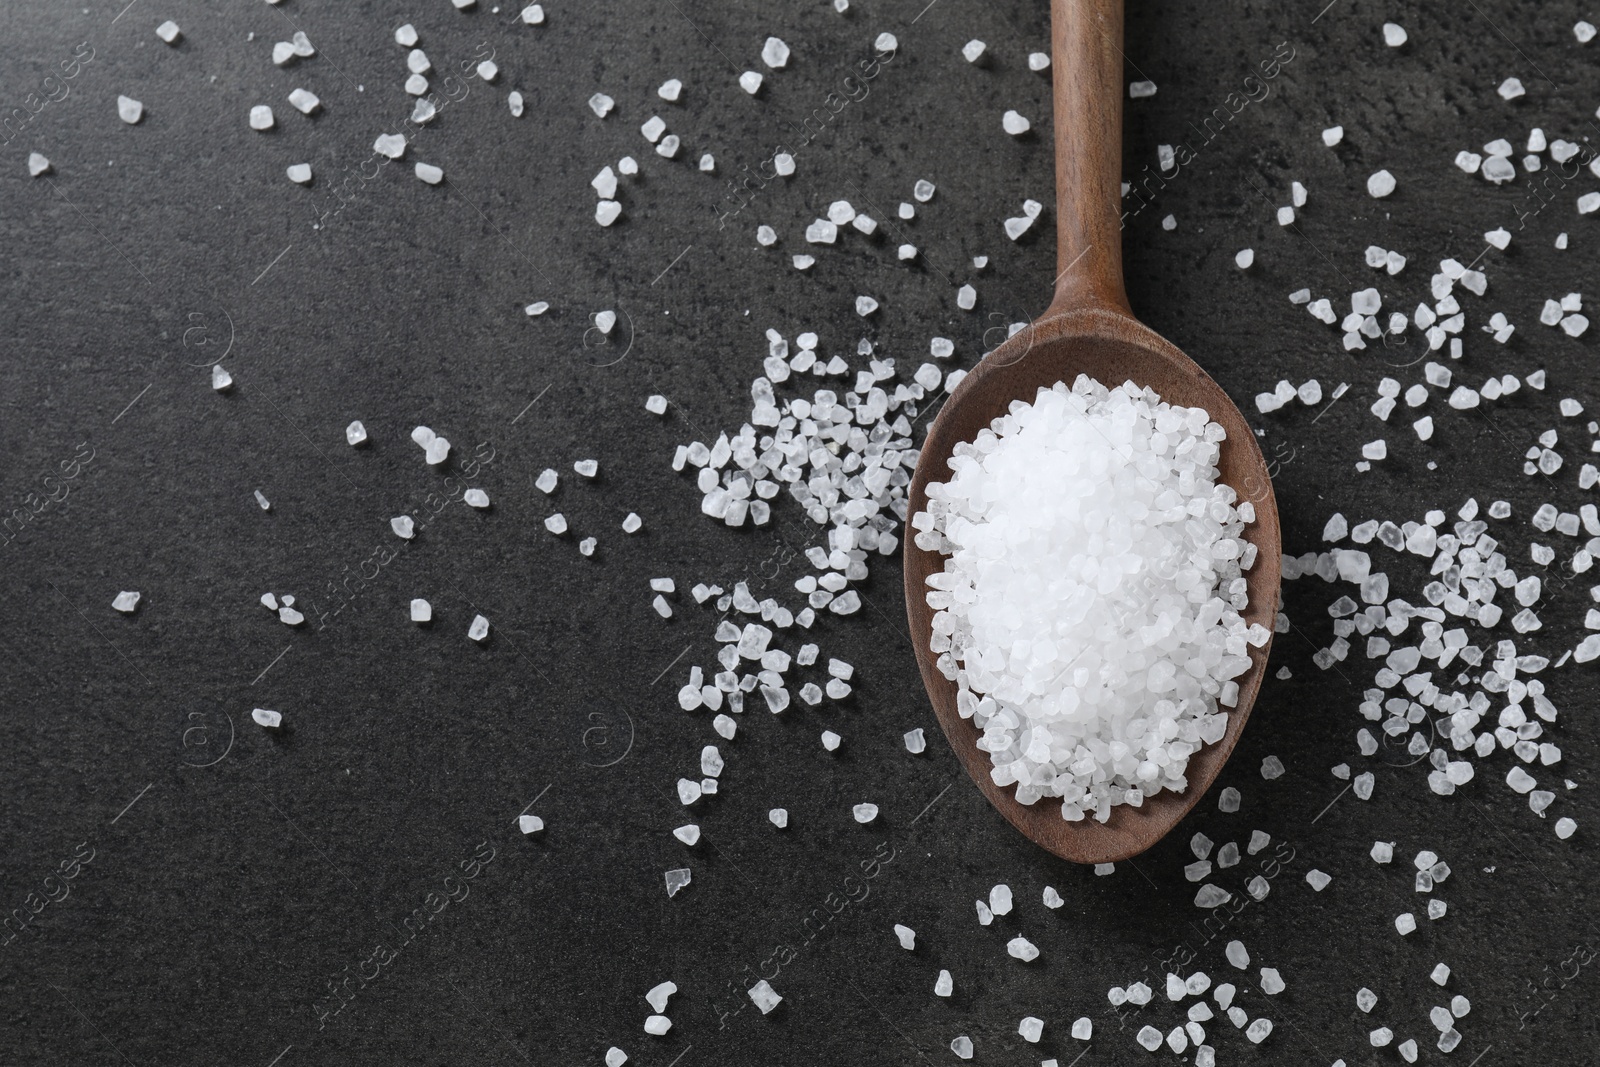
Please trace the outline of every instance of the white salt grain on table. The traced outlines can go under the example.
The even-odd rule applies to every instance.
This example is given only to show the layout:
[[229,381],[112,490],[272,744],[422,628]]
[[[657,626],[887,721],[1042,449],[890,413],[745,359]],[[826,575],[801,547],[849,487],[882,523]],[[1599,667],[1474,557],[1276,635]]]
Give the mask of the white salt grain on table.
[[767,37],[761,52],[762,61],[771,69],[780,69],[786,66],[790,55],[790,48],[785,42],[776,37]]
[[770,1013],[783,999],[772,987],[766,979],[760,980],[748,990],[748,995],[752,1001],[764,1015]]
[[1038,958],[1040,953],[1038,948],[1026,938],[1019,936],[1010,940],[1007,944],[1007,953],[1013,957],[1024,962],[1030,962]]
[[1002,126],[1005,132],[1014,136],[1019,136],[1027,132],[1032,127],[1029,120],[1014,110],[1007,110],[1002,117]]

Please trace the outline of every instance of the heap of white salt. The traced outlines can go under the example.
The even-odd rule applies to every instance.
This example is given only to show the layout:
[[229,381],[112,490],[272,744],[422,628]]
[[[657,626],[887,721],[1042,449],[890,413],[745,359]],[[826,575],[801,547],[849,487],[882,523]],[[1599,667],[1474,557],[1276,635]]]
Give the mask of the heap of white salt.
[[1016,784],[1019,803],[1059,797],[1066,820],[1107,819],[1114,804],[1134,804],[1163,789],[1184,790],[1188,758],[1226,732],[1226,713],[1238,698],[1237,678],[1251,665],[1247,649],[1265,644],[1270,632],[1240,619],[1247,604],[1244,571],[1255,562],[1256,549],[1241,536],[1255,509],[1218,481],[1216,464],[1225,432],[1203,409],[1176,407],[1129,383],[1112,390],[1082,375],[1073,385],[1041,389],[1033,404],[1019,401],[971,444],[958,445],[950,462],[952,478],[928,487],[929,509],[913,518],[918,546],[947,555],[944,572],[929,577],[928,605],[936,610],[931,647],[942,672],[959,686],[958,710],[984,731],[978,746],[992,754],[996,784]]

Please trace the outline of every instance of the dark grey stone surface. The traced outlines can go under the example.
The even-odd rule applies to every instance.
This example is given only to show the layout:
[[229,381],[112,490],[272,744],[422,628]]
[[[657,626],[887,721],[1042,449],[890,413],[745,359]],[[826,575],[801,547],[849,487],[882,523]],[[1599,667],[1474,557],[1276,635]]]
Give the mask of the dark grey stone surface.
[[[596,1063],[616,1044],[640,1064],[952,1063],[951,1038],[972,1036],[980,1063],[1138,1064],[1137,1027],[1179,1020],[1158,991],[1167,966],[1247,983],[1221,956],[1236,936],[1290,988],[1238,1001],[1278,1027],[1258,1048],[1220,1017],[1206,1025],[1222,1063],[1395,1063],[1365,1035],[1385,1023],[1440,1063],[1426,1009],[1460,992],[1474,1003],[1453,1061],[1495,1065],[1593,1063],[1592,671],[1551,674],[1572,840],[1563,843],[1500,783],[1510,757],[1488,760],[1470,790],[1438,799],[1405,753],[1374,761],[1377,795],[1357,802],[1328,771],[1355,754],[1363,657],[1322,673],[1310,655],[1330,639],[1322,583],[1290,585],[1273,659],[1295,677],[1269,682],[1228,773],[1245,806],[1224,816],[1209,797],[1171,840],[1105,878],[1053,860],[1014,835],[959,773],[923,698],[905,631],[897,559],[877,563],[859,616],[818,622],[813,640],[857,665],[857,692],[840,706],[745,714],[717,795],[686,816],[672,787],[716,736],[673,698],[689,664],[712,665],[716,614],[683,592],[698,580],[789,596],[816,530],[786,505],[768,530],[722,530],[700,515],[694,485],[667,465],[675,445],[739,427],[772,327],[851,358],[864,335],[908,375],[940,333],[968,367],[994,332],[1043,308],[1054,272],[1053,209],[1015,246],[999,226],[1028,196],[1050,203],[1049,80],[1024,62],[1049,42],[1043,2],[856,0],[842,17],[827,3],[548,3],[543,27],[516,24],[512,7],[286,0],[282,3],[11,3],[0,16],[0,104],[12,118],[0,155],[2,503],[34,516],[0,551],[1,782],[0,1061],[22,1064]],[[1578,142],[1595,137],[1596,53],[1572,38],[1579,3],[1163,2],[1130,5],[1128,65],[1161,87],[1126,110],[1127,173],[1154,163],[1156,144],[1189,140],[1197,154],[1124,234],[1132,304],[1243,401],[1282,378],[1351,384],[1341,403],[1260,417],[1291,551],[1313,550],[1329,513],[1406,520],[1477,497],[1576,508],[1583,420],[1560,420],[1553,401],[1592,390],[1594,347],[1536,324],[1541,301],[1594,283],[1596,224],[1572,212],[1585,177],[1526,220],[1524,180],[1496,189],[1450,165],[1456,151],[1539,127]],[[1427,446],[1367,413],[1380,376],[1419,380],[1417,344],[1354,355],[1285,297],[1302,286],[1335,300],[1376,283],[1390,306],[1414,307],[1438,258],[1472,260],[1496,225],[1517,232],[1469,326],[1461,380],[1548,367],[1551,385],[1471,414],[1428,402],[1441,430]],[[1193,831],[1243,844],[1258,827],[1274,842],[1218,881],[1237,893],[1258,872],[1273,888],[1224,924],[1204,924],[1182,870]],[[372,162],[372,138],[406,124],[405,57],[390,35],[413,21],[452,101],[395,166]],[[1425,847],[1452,863],[1448,916],[1401,940],[1392,917],[1424,906],[1405,861]],[[1294,54],[1265,92],[1205,142],[1192,131],[1284,42]],[[882,221],[879,236],[808,248],[803,226],[841,197]],[[1572,581],[1526,643],[1554,655],[1581,635],[1587,586]],[[729,218],[728,184],[784,143],[800,167]],[[597,228],[589,178],[630,152],[644,172],[622,182],[623,220]],[[1521,474],[1521,450],[1558,421],[1568,439],[1560,486]],[[754,99],[736,87],[770,32],[795,50]],[[456,443],[449,465],[430,470],[406,435],[424,422]],[[1119,1018],[1105,992],[1147,973],[1158,1004]],[[676,980],[666,1038],[643,1035],[646,989]],[[846,81],[886,29],[900,44],[855,100]],[[655,113],[684,139],[677,160],[661,160],[637,131]],[[290,631],[255,603],[264,590],[295,595],[309,622]],[[1361,253],[1372,242],[1411,257],[1399,278],[1373,280]],[[1003,880],[1018,908],[984,929],[971,903]],[[554,508],[600,547],[589,560],[540,525]],[[279,69],[269,50],[300,28],[319,53]],[[893,215],[920,176],[940,187],[909,224]],[[1311,189],[1296,228],[1273,221],[1294,179]],[[1368,475],[1353,471],[1361,443],[1383,435],[1391,457]],[[654,615],[648,578],[677,579],[674,618]],[[761,975],[785,998],[763,1018],[742,991]],[[1519,325],[1503,349],[1476,329],[1497,308]],[[1394,197],[1372,201],[1363,184],[1381,166],[1400,178]],[[288,728],[272,737],[249,722],[252,706],[281,709]],[[1030,966],[1004,954],[1016,932],[1043,949]],[[549,829],[523,840],[513,820],[529,803]],[[387,520],[403,512],[423,527],[401,550]],[[309,119],[285,102],[298,85],[324,101]],[[1000,133],[1008,107],[1034,119],[1033,136]],[[661,875],[684,864],[695,880],[669,901]],[[220,355],[237,386],[214,394],[206,366]],[[610,307],[621,321],[602,345],[588,317]],[[1391,868],[1365,858],[1374,839],[1399,842]],[[118,121],[118,93],[145,103],[138,126]],[[669,832],[692,817],[706,836],[687,850]],[[553,501],[531,486],[545,466],[563,472]],[[431,627],[406,621],[412,596],[435,604]],[[477,611],[495,626],[481,649],[464,636]],[[1047,1021],[1037,1048],[1016,1036],[1024,1015]],[[438,188],[410,176],[417,158],[444,167]],[[493,497],[485,513],[454,499],[470,483]],[[491,50],[501,74],[490,87],[469,72]],[[1384,20],[1406,24],[1410,44],[1384,48]],[[1510,74],[1530,91],[1509,105],[1493,91]],[[927,754],[904,753],[902,732],[928,729]],[[342,427],[358,417],[373,440],[350,450]],[[144,594],[131,617],[109,608],[123,588]],[[278,119],[263,135],[245,117],[264,101]],[[584,103],[597,90],[617,99],[603,122]],[[868,828],[848,815],[865,798],[883,810]],[[955,973],[955,997],[931,995],[939,968]],[[184,29],[175,48],[152,32],[168,16]],[[1257,768],[1272,753],[1290,773],[1265,783]],[[967,280],[982,294],[973,314],[954,305]],[[914,954],[895,944],[895,922],[919,931]],[[642,410],[654,391],[673,399],[664,420]],[[671,76],[686,83],[677,105],[654,96]],[[974,36],[990,48],[976,67],[958,52]],[[1085,1014],[1097,1030],[1087,1046],[1066,1033]],[[1354,1008],[1363,984],[1381,997],[1371,1017]],[[570,473],[583,456],[602,464],[592,484]],[[305,189],[283,176],[298,161],[316,171]],[[860,292],[883,302],[866,321],[851,306]],[[1303,879],[1313,866],[1335,876],[1319,895]],[[1443,991],[1426,980],[1441,959],[1455,972]],[[816,741],[825,727],[846,737],[831,756]],[[54,169],[29,179],[31,150]]]

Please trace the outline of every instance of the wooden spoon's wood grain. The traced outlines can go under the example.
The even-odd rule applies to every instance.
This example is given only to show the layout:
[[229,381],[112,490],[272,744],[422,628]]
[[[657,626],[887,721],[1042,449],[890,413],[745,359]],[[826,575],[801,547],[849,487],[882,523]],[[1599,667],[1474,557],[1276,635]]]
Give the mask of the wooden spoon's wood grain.
[[[1122,0],[1053,0],[1053,20],[1059,275],[1054,299],[1045,316],[986,356],[957,387],[934,420],[922,449],[909,495],[911,515],[927,508],[926,485],[949,477],[948,461],[957,443],[971,441],[1017,399],[1032,400],[1038,389],[1085,374],[1111,386],[1127,381],[1155,389],[1167,402],[1204,408],[1227,432],[1219,462],[1220,479],[1254,504],[1257,519],[1244,535],[1258,548],[1257,561],[1246,574],[1249,599],[1245,620],[1274,630],[1282,555],[1278,515],[1267,468],[1249,424],[1218,384],[1181,351],[1133,317],[1126,298],[1121,269],[1120,186],[1122,71]],[[907,539],[904,568],[907,609],[921,673],[938,720],[969,775],[999,812],[1027,837],[1062,858],[1081,863],[1112,862],[1143,852],[1170,831],[1208,790],[1235,747],[1261,686],[1271,642],[1254,650],[1223,739],[1189,758],[1186,791],[1149,797],[1139,809],[1118,805],[1107,822],[1064,820],[1058,801],[1018,804],[1012,787],[993,784],[991,756],[975,747],[980,732],[956,711],[956,687],[939,672],[929,647],[933,614],[926,601],[926,577],[943,569],[944,556],[922,550]]]

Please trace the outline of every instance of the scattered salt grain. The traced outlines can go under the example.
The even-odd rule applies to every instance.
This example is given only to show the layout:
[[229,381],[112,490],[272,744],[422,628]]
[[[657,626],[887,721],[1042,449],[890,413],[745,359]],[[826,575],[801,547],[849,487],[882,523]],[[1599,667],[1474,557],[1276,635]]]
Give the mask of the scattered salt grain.
[[1385,169],[1376,172],[1370,176],[1367,182],[1367,189],[1370,195],[1375,198],[1381,198],[1389,196],[1395,189],[1397,184],[1393,175]]
[[739,75],[738,81],[740,86],[747,94],[754,95],[761,89],[763,77],[759,72],[745,71]]
[[855,821],[861,824],[867,824],[875,820],[879,812],[878,805],[871,803],[862,803],[853,806],[852,811]]
[[761,58],[766,65],[773,69],[780,69],[786,66],[791,53],[788,45],[779,38],[769,36],[765,41],[761,53]]
[[141,594],[136,591],[121,591],[113,600],[113,609],[123,613],[130,613],[134,611],[141,598]]
[[409,614],[411,621],[421,624],[430,622],[432,618],[432,611],[431,604],[425,599],[417,598],[410,601]]
[[260,708],[256,708],[252,710],[252,719],[260,726],[270,729],[276,729],[281,727],[282,717],[278,711]]
[[1397,24],[1389,22],[1383,25],[1382,30],[1385,44],[1392,48],[1397,48],[1407,43],[1408,35],[1405,29]]
[[901,947],[909,951],[914,951],[916,934],[914,930],[901,924],[895,924],[894,932]]
[[528,814],[523,814],[518,817],[518,828],[525,835],[532,835],[543,831],[545,827],[543,819],[539,816]]
[[1024,937],[1019,936],[1010,940],[1007,944],[1007,951],[1010,956],[1024,962],[1031,962],[1039,957],[1039,950],[1033,943]]
[[768,1014],[780,1003],[783,998],[777,994],[767,980],[762,979],[749,989],[748,994],[751,1000],[763,1014]]

